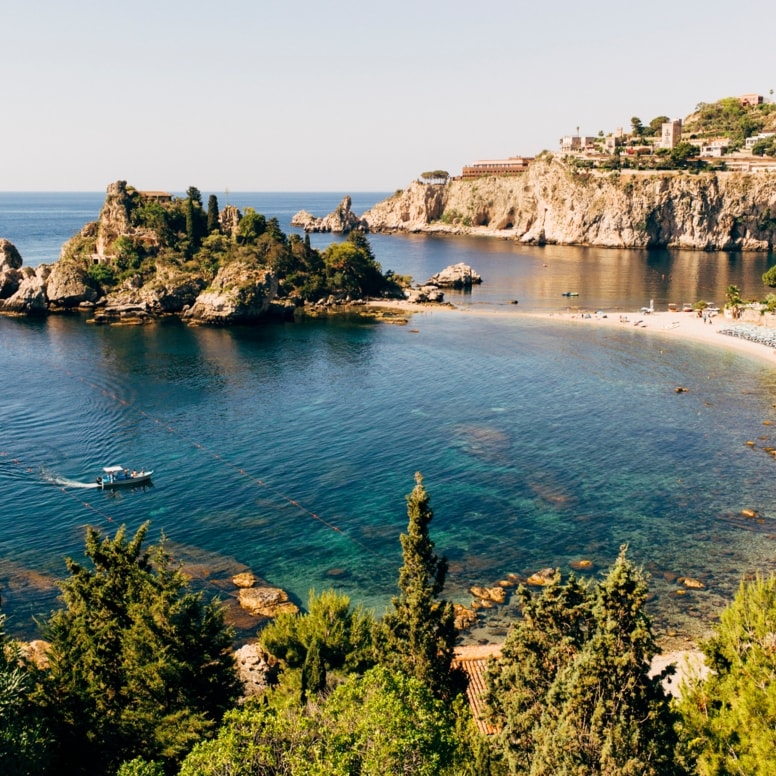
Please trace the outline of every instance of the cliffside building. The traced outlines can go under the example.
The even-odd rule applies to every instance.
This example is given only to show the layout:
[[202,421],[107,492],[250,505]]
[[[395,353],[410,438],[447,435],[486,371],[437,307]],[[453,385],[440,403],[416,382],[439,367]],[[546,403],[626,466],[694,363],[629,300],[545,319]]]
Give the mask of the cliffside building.
[[670,122],[664,122],[662,125],[661,142],[660,146],[663,148],[667,148],[671,149],[676,147],[681,140],[682,130],[682,119],[678,119]]
[[597,138],[592,136],[584,136],[574,135],[572,136],[565,136],[560,139],[560,149],[561,153],[580,153],[586,150],[594,148]]
[[477,178],[488,176],[499,176],[519,174],[527,170],[532,158],[518,157],[510,157],[503,160],[482,160],[474,162],[473,164],[462,168],[462,178],[466,179]]
[[739,102],[742,107],[754,107],[763,104],[764,100],[763,95],[753,94],[747,94],[739,96]]

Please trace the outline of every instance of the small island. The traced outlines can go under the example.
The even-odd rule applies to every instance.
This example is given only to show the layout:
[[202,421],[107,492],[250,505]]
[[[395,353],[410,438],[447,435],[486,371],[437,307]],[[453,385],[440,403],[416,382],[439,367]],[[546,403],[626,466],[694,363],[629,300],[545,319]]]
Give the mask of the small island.
[[308,237],[284,234],[275,218],[268,219],[248,207],[242,212],[230,204],[220,210],[215,195],[204,205],[199,190],[191,186],[183,199],[163,192],[141,192],[121,180],[110,184],[98,221],[86,225],[62,247],[60,258],[55,264],[26,268],[16,247],[7,240],[0,240],[0,313],[14,315],[44,315],[51,312],[88,311],[92,323],[142,323],[163,316],[177,316],[192,324],[231,325],[341,312],[363,312],[367,299],[443,302],[443,293],[420,295],[410,288],[412,279],[381,270],[363,230],[349,220],[347,241],[332,244],[322,251],[312,248]]

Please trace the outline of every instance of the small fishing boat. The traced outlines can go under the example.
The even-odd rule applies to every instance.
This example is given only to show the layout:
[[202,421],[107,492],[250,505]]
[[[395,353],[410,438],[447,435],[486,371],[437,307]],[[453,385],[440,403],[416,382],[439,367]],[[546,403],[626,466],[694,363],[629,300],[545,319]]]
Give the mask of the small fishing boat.
[[104,475],[97,477],[97,483],[100,488],[109,488],[130,486],[148,483],[154,471],[137,470],[133,470],[120,466],[109,466],[103,468]]
[[567,292],[562,292],[562,296],[567,297],[575,297],[579,296],[579,292],[565,291]]

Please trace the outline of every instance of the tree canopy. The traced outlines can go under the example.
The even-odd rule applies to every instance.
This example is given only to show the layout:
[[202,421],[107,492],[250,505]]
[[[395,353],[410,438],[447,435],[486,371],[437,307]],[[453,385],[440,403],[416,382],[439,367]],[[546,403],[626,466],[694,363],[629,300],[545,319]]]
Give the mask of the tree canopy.
[[448,567],[446,558],[437,556],[429,534],[429,527],[433,514],[421,474],[416,472],[415,479],[416,485],[407,498],[408,530],[399,537],[402,545],[403,564],[399,573],[399,595],[393,598],[391,611],[386,614],[376,631],[376,645],[379,662],[390,668],[405,672],[423,682],[442,698],[451,698],[460,690],[460,677],[450,671],[456,637],[453,604],[439,598],[443,591]]
[[[128,540],[123,525],[112,539],[89,527],[86,532],[85,564],[67,558],[69,577],[61,585],[63,607],[52,614],[47,625],[51,664],[46,690],[59,731],[59,766],[68,772],[111,773],[123,761],[140,755],[173,763],[181,759],[196,741],[207,734],[237,697],[238,685],[231,645],[231,632],[224,622],[224,609],[216,602],[204,603],[202,595],[191,592],[186,579],[167,553],[163,544],[142,549],[149,527],[147,522]],[[90,763],[85,763],[84,752],[91,752]]]

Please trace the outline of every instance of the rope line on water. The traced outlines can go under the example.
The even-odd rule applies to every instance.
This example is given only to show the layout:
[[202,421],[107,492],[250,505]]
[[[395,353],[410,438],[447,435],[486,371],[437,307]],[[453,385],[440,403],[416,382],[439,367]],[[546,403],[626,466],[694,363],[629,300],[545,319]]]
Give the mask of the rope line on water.
[[378,552],[373,548],[344,531],[338,526],[302,504],[279,489],[234,463],[215,451],[198,442],[187,437],[176,429],[169,423],[151,415],[141,408],[134,406],[132,402],[68,369],[64,368],[61,370],[69,377],[78,381],[95,391],[128,409],[132,410],[145,419],[162,428],[182,441],[210,456],[254,484],[272,493],[279,499],[293,506],[301,512],[338,534],[363,550],[374,556],[386,560],[385,556]]

